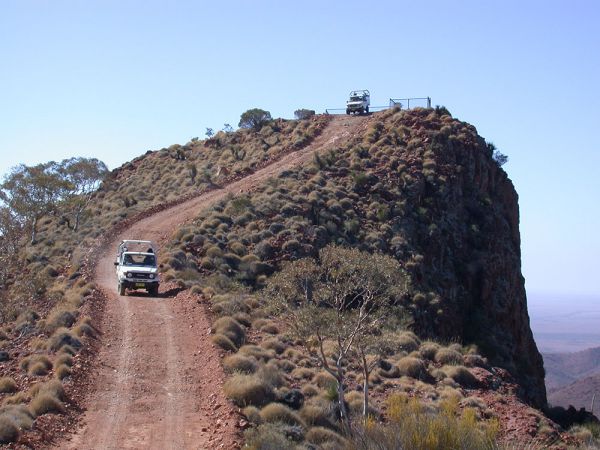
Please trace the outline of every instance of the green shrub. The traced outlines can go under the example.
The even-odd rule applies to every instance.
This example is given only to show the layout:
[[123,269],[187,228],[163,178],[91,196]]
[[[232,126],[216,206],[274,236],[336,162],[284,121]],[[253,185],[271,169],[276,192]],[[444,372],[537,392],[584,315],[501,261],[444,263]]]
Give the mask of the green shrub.
[[233,376],[226,381],[223,388],[226,396],[234,402],[237,406],[243,407],[251,405],[256,406],[261,406],[270,402],[273,398],[273,389],[271,385],[255,375],[240,375]]
[[304,422],[298,414],[288,407],[280,403],[271,403],[261,408],[260,415],[263,421],[263,422],[274,423],[279,422],[291,425],[295,425],[305,427]]

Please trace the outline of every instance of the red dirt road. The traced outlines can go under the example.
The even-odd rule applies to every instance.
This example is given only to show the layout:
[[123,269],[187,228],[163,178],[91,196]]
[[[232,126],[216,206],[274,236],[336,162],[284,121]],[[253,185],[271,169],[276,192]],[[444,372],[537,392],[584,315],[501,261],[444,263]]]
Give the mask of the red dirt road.
[[279,160],[236,182],[150,216],[135,223],[125,231],[114,236],[97,261],[94,280],[108,299],[101,322],[102,344],[92,371],[92,388],[87,397],[82,425],[69,439],[59,444],[58,448],[81,449],[227,449],[239,447],[239,434],[236,427],[237,413],[222,393],[223,375],[218,351],[210,341],[210,322],[204,307],[185,292],[174,297],[162,287],[160,298],[150,298],[144,294],[119,296],[116,290],[116,278],[113,263],[117,246],[121,239],[148,239],[163,244],[177,228],[196,217],[199,211],[228,195],[251,190],[272,176],[310,161],[314,152],[324,150],[347,141],[364,121],[362,117],[335,117],[312,144]]

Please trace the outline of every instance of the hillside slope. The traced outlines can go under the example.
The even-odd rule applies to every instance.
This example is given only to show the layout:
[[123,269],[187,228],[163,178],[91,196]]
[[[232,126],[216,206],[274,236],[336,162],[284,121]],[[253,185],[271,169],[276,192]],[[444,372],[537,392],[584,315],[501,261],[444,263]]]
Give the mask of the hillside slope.
[[403,300],[413,319],[412,329],[420,336],[475,345],[495,364],[505,367],[519,380],[521,397],[537,407],[544,407],[546,400],[543,365],[530,329],[523,278],[520,269],[520,250],[518,197],[507,175],[492,158],[492,150],[471,125],[458,121],[441,111],[419,109],[410,111],[390,110],[372,117],[367,130],[334,150],[315,159],[311,166],[287,172],[249,195],[233,199],[201,214],[194,225],[181,230],[172,244],[173,252],[165,263],[172,269],[166,274],[187,286],[203,285],[213,277],[225,277],[243,285],[260,288],[283,261],[314,255],[329,243],[351,246],[370,252],[383,252],[394,256],[410,272],[413,289],[410,297]]
[[361,122],[363,118],[339,118],[333,120],[311,144],[241,179],[140,220],[117,234],[106,236],[102,246],[105,250],[92,263],[95,267],[94,280],[107,299],[105,309],[97,319],[102,321],[103,345],[98,357],[90,392],[86,400],[85,424],[68,443],[59,443],[60,448],[199,448],[233,448],[237,446],[236,414],[222,395],[223,376],[217,352],[206,332],[210,327],[204,308],[185,295],[175,295],[182,289],[164,284],[158,300],[136,295],[120,296],[115,292],[114,252],[120,240],[128,238],[152,239],[162,245],[166,237],[201,210],[222,199],[261,184],[267,178],[306,162],[315,151],[323,151],[339,140],[345,140]]

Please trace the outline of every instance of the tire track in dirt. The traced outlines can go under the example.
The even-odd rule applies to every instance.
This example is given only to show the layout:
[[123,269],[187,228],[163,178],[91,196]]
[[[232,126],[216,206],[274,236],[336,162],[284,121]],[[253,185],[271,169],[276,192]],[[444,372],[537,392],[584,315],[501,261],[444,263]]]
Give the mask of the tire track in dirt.
[[242,179],[142,219],[113,237],[97,260],[94,279],[108,300],[101,320],[102,344],[94,369],[92,389],[86,401],[83,425],[69,440],[59,444],[59,448],[82,449],[197,449],[234,448],[237,444],[236,413],[222,393],[223,375],[218,351],[210,341],[210,323],[204,307],[185,294],[170,298],[161,286],[161,298],[151,298],[144,295],[119,296],[116,291],[116,280],[113,263],[115,250],[121,239],[149,239],[157,242],[160,247],[177,228],[196,217],[200,210],[229,195],[252,190],[271,177],[309,161],[313,154],[346,142],[366,119],[359,117],[334,117],[320,135],[308,146],[284,157]]

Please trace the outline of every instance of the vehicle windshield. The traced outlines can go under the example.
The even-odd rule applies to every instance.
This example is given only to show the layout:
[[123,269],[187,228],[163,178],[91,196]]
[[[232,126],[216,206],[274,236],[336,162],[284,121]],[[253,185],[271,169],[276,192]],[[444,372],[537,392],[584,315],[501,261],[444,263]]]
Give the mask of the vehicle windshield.
[[149,254],[125,254],[123,260],[123,265],[127,266],[148,267],[156,267],[156,260],[155,255]]
[[360,96],[351,96],[350,99],[350,101],[361,101],[364,99]]

